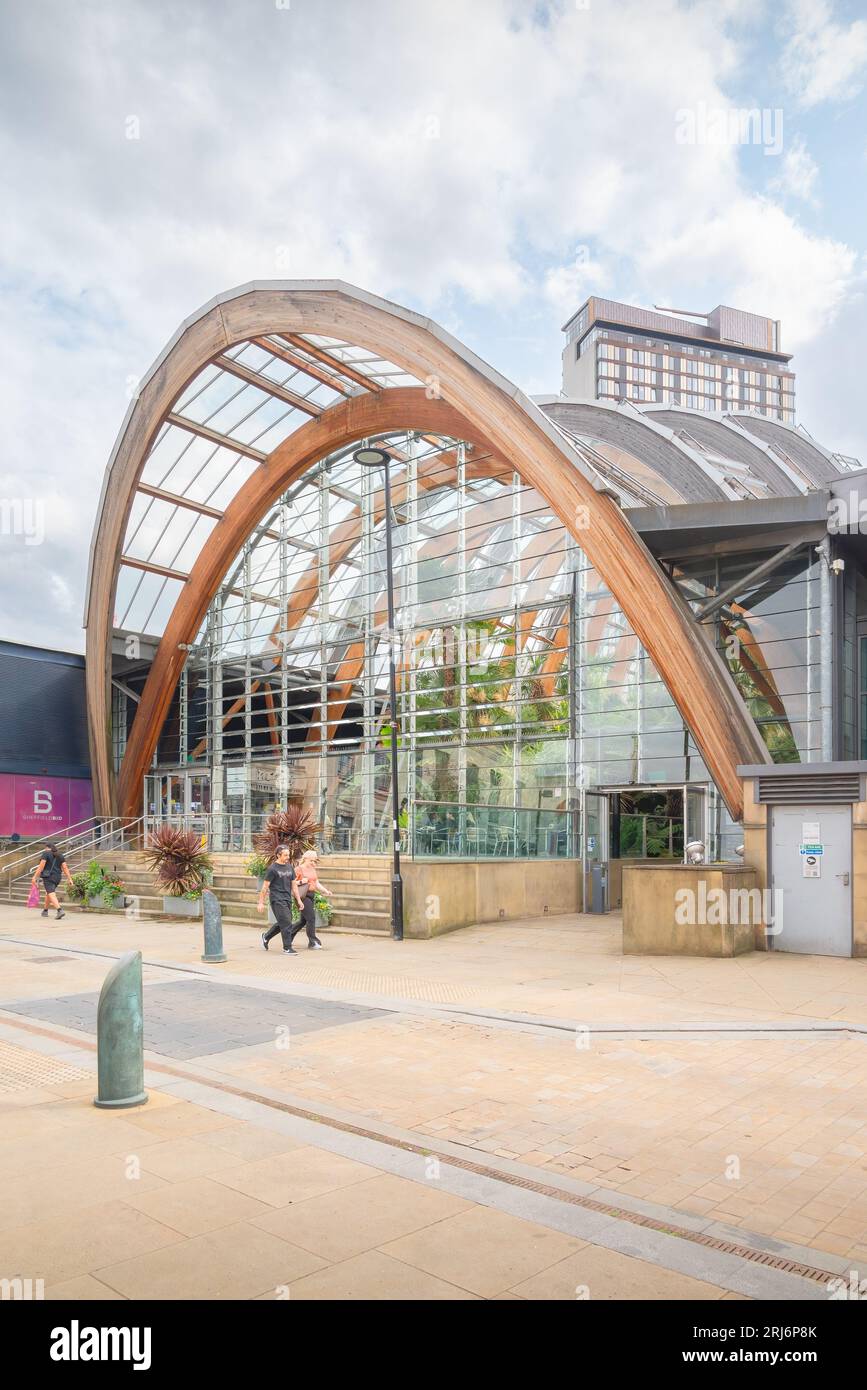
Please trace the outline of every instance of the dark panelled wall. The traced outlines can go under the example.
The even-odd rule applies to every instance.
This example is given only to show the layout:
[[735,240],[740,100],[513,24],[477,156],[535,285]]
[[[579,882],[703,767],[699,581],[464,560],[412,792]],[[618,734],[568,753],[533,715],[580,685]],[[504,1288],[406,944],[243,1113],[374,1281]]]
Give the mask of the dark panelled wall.
[[0,772],[90,778],[85,698],[85,661],[83,656],[34,648],[0,641]]

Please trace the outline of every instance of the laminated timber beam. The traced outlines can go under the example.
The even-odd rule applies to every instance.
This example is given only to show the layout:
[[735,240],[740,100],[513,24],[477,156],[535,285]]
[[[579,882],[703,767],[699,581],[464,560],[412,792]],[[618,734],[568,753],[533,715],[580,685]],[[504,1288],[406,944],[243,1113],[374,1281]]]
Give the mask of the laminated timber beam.
[[304,372],[342,395],[347,396],[354,394],[347,382],[339,378],[318,365],[315,361],[306,359],[293,352],[281,343],[264,337],[257,337],[252,340],[254,344],[293,368]]
[[[276,624],[269,637],[273,643],[279,634],[293,631],[312,613],[319,589],[319,576],[316,568],[308,567],[289,596],[284,621]],[[361,539],[362,525],[360,509],[357,505],[353,515],[338,523],[330,535],[328,547],[330,577],[342,565],[353,562],[351,556]],[[420,461],[417,471],[417,485],[420,491],[434,490],[442,485],[444,471],[455,472],[456,458],[453,453],[446,453],[437,458]],[[504,465],[488,457],[474,460],[475,477],[502,477]],[[393,509],[405,503],[408,495],[407,478],[401,477],[391,483]],[[375,525],[384,518],[384,488],[378,488],[372,496],[372,514]],[[192,758],[200,758],[208,745],[204,737],[193,747]],[[223,727],[243,705],[243,701],[233,705],[223,719]],[[481,508],[499,507],[499,498],[477,505]],[[340,491],[331,484],[332,493]],[[293,537],[293,545],[299,545],[298,540]],[[313,551],[317,553],[317,547],[309,546]],[[343,491],[342,496],[352,497]]]
[[219,355],[213,363],[238,379],[312,417],[320,415],[325,407],[307,399],[279,383],[273,381],[251,368],[225,355]]
[[166,422],[184,430],[213,444],[249,458],[261,464],[267,456],[264,452],[212,429],[206,425],[200,424],[171,411],[166,417]]
[[[88,709],[94,794],[98,813],[109,813],[114,801],[110,738],[110,638],[119,560],[136,485],[158,432],[197,373],[233,346],[262,335],[279,335],[311,357],[323,361],[306,335],[330,337],[379,355],[419,382],[436,382],[436,392],[419,387],[376,389],[364,378],[365,394],[332,406],[300,428],[247,480],[216,527],[190,580],[183,586],[155,662],[171,695],[183,663],[176,643],[192,640],[223,573],[258,518],[286,484],[329,453],[372,434],[408,428],[464,440],[503,459],[546,500],[608,586],[673,697],[734,820],[742,817],[743,795],[738,765],[770,762],[766,747],[727,669],[668,576],[664,574],[578,447],[513,385],[426,318],[338,281],[259,282],[225,293],[188,321],[145,379],[124,424],[107,469],[92,546],[86,610]],[[163,692],[155,692],[146,718],[144,692],[121,771],[122,806],[137,808],[144,771],[166,709]],[[349,378],[347,365],[332,358],[330,368]]]
[[332,354],[296,335],[290,334],[283,334],[286,340],[306,353],[319,362],[324,364],[333,371],[369,391],[377,392],[385,389],[381,385]]
[[[231,562],[259,520],[289,486],[323,458],[349,443],[376,433],[413,428],[413,420],[454,437],[463,423],[457,413],[441,399],[428,399],[423,388],[392,388],[380,393],[354,396],[333,406],[319,418],[307,422],[274,449],[263,468],[256,470],[226,509],[196,561],[172,611],[142,693],[142,699],[129,735],[118,783],[118,804],[138,805],[141,780],[150,762],[186,657],[186,649],[195,636]],[[291,596],[286,625],[295,626],[315,598],[319,580],[312,569]],[[356,544],[353,526],[335,539],[350,550]]]

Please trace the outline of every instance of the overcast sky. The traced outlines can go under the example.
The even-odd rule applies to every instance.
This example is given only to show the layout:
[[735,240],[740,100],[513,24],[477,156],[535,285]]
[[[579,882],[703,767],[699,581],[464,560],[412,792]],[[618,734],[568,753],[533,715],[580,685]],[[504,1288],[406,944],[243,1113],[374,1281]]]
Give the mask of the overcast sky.
[[[83,650],[81,619],[89,540],[104,467],[127,405],[128,382],[142,374],[183,319],[218,292],[252,279],[338,277],[428,313],[531,394],[560,388],[561,325],[589,292],[706,312],[720,301],[781,319],[784,348],[797,354],[799,420],[824,444],[867,459],[863,374],[854,364],[867,348],[864,296],[867,207],[867,6],[860,0],[558,0],[140,0],[2,0],[0,15],[2,366],[0,638]],[[720,140],[721,113],[755,106],[767,114],[759,141]],[[7,534],[14,501],[29,535]],[[33,498],[46,505],[44,541],[40,538]]]

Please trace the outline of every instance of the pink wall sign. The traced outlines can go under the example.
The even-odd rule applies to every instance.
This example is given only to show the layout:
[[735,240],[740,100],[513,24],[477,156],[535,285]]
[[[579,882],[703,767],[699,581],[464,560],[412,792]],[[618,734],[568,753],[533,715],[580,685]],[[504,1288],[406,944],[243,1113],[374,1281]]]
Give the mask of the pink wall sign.
[[28,838],[54,836],[91,817],[93,813],[91,782],[80,779],[0,774],[0,836],[16,833]]

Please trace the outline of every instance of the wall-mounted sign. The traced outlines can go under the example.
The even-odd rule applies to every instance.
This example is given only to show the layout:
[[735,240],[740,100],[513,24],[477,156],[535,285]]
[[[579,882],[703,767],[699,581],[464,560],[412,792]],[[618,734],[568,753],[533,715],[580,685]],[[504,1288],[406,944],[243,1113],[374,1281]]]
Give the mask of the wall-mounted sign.
[[250,768],[251,790],[274,793],[277,789],[279,784],[280,768],[274,764],[263,764],[251,763]]
[[78,779],[0,774],[0,835],[19,834],[27,838],[56,835],[74,825],[79,825],[93,814],[91,782]]
[[242,765],[237,767],[230,766],[225,768],[226,782],[226,796],[243,796],[246,790],[247,780],[246,767]]
[[821,878],[821,858],[815,855],[807,854],[802,859],[802,877],[816,879]]
[[799,853],[803,856],[819,857],[823,855],[824,851],[824,847],[822,843],[815,842],[809,843],[802,843],[799,847]]
[[809,843],[821,842],[821,836],[820,823],[817,822],[811,823],[806,822],[802,824],[802,842]]

